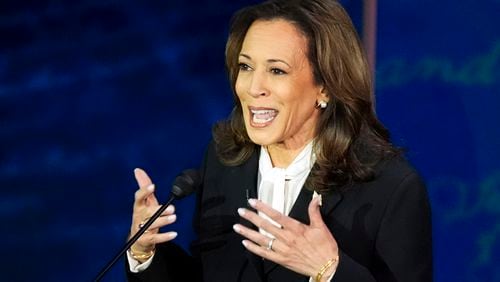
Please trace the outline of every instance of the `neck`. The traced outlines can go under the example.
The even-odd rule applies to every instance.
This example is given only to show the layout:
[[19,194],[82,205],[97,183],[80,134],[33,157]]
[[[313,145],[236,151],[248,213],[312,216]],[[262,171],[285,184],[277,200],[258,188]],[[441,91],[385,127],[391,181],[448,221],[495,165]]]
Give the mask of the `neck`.
[[304,148],[311,140],[308,140],[303,142],[297,143],[293,143],[283,142],[270,145],[266,147],[274,167],[287,168]]

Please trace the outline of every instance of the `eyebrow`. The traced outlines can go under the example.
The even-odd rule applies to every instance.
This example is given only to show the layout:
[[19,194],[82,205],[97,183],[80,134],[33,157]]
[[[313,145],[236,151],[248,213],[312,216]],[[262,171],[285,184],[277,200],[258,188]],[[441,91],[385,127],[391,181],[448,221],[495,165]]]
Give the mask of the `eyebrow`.
[[[289,67],[291,68],[290,63],[289,65],[286,61],[279,59],[268,59],[267,62],[272,63],[280,62],[285,64]],[[241,53],[238,55],[246,58],[250,60],[252,60],[252,59],[249,55],[242,53]]]

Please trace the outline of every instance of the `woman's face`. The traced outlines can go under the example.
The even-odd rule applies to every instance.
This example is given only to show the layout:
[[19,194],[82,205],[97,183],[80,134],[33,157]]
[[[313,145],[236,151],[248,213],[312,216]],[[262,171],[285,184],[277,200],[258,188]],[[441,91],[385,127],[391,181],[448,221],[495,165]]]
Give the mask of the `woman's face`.
[[255,21],[247,31],[239,57],[239,71],[235,86],[236,92],[241,103],[246,129],[251,140],[255,143],[261,145],[269,145],[282,144],[289,148],[301,148],[316,135],[316,125],[319,118],[320,110],[315,107],[317,100],[328,100],[326,95],[322,94],[322,87],[314,83],[312,67],[307,58],[307,38],[292,24],[284,20],[273,20],[271,21]]

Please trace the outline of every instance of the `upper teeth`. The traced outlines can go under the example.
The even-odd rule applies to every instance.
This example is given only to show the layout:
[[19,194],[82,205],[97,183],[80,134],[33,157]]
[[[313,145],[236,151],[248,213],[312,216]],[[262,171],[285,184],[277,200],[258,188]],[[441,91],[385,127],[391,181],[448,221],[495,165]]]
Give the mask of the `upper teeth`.
[[251,110],[252,113],[255,114],[259,115],[266,114],[270,114],[275,112],[275,110]]
[[251,109],[252,117],[252,121],[257,124],[263,124],[272,121],[277,115],[277,111],[272,109],[268,109],[260,110]]

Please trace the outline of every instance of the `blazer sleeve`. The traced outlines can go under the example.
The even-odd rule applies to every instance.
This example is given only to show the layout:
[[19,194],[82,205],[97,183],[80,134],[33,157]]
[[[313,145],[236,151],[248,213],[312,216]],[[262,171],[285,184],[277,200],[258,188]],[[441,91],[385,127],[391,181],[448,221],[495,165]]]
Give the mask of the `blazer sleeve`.
[[332,281],[358,281],[362,282],[375,281],[400,281],[411,282],[432,281],[432,246],[431,211],[426,188],[417,173],[412,172],[405,176],[399,185],[390,196],[386,209],[381,219],[375,242],[375,259],[373,265],[368,268],[358,263],[340,250],[339,266]]

